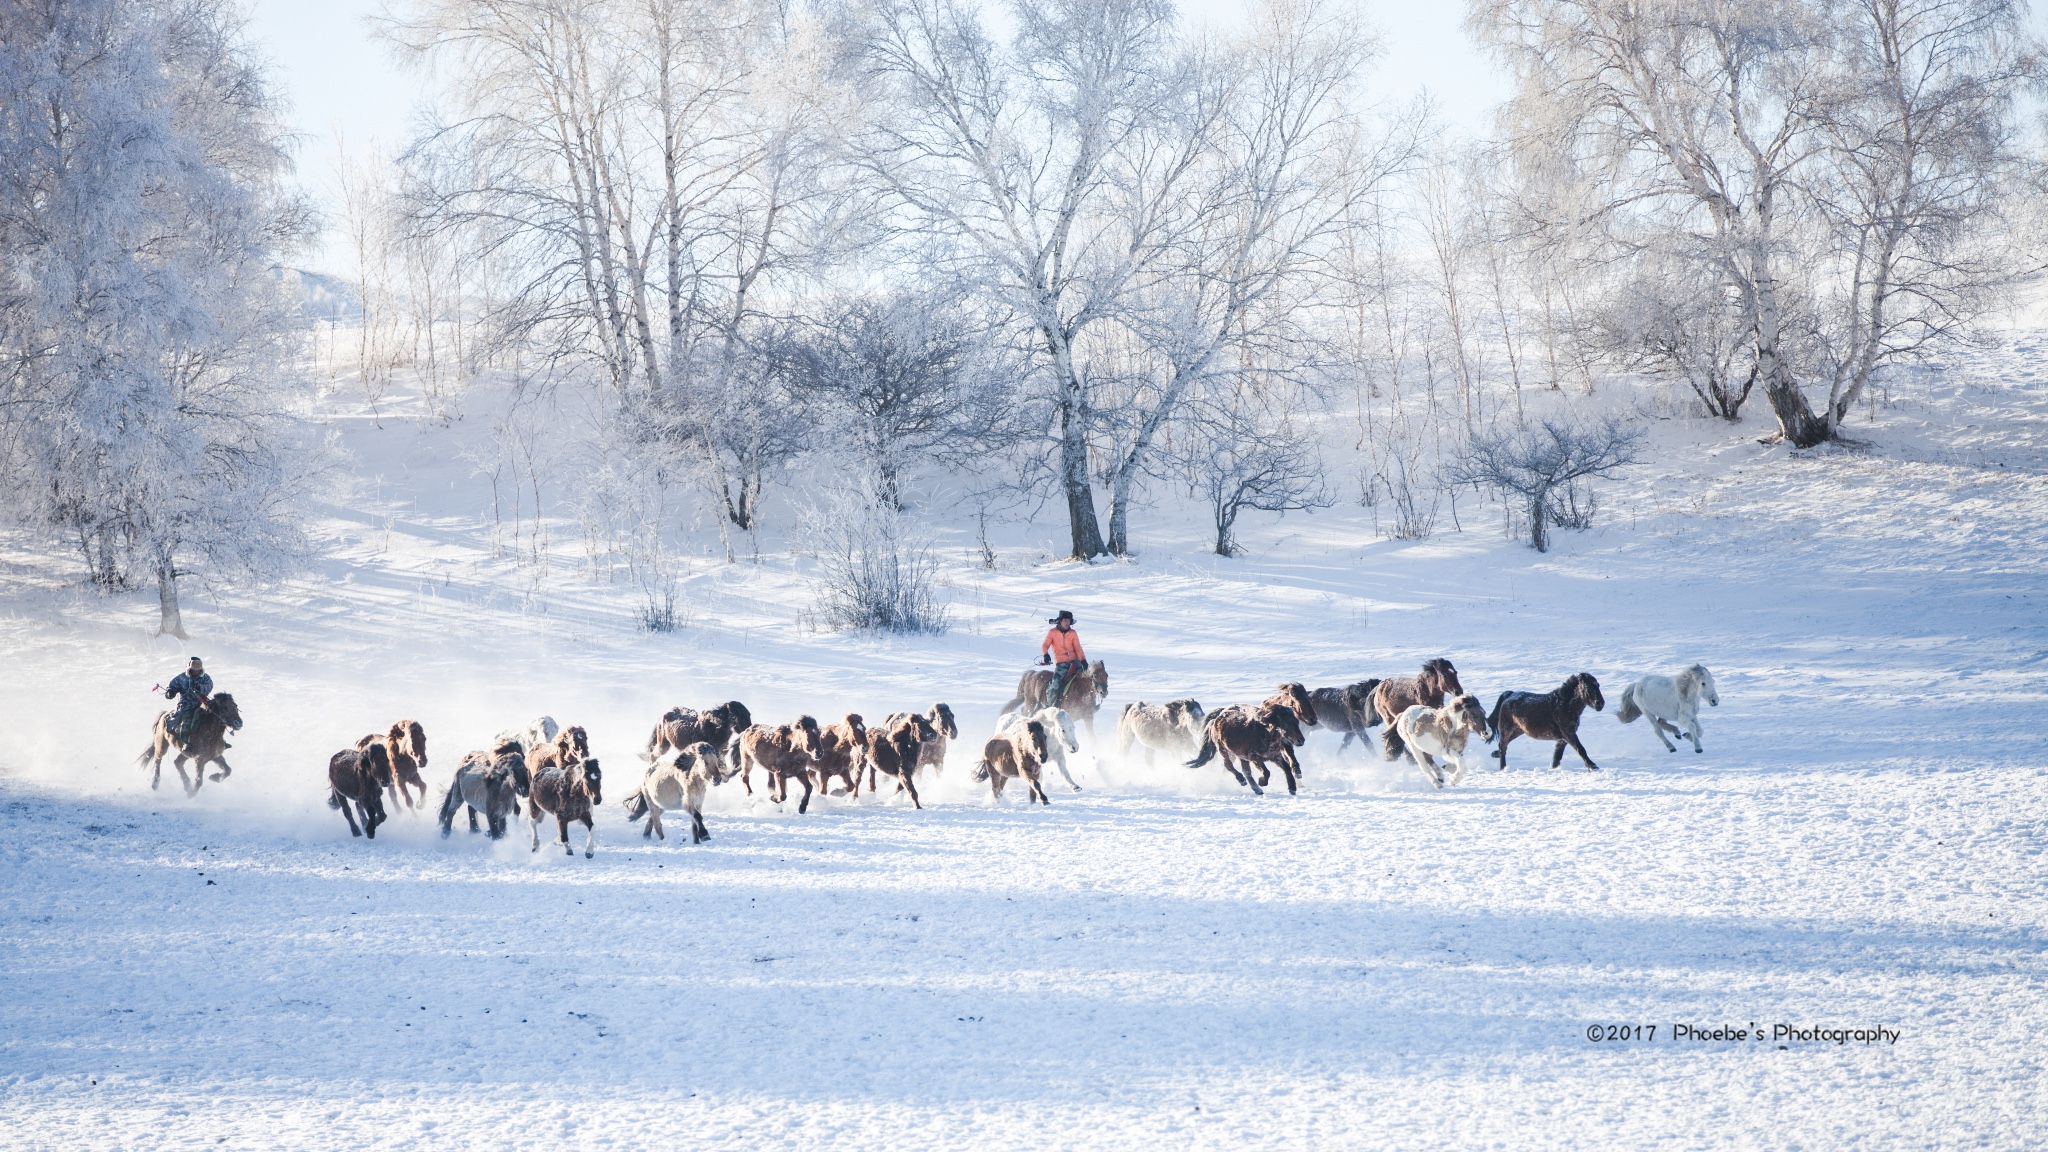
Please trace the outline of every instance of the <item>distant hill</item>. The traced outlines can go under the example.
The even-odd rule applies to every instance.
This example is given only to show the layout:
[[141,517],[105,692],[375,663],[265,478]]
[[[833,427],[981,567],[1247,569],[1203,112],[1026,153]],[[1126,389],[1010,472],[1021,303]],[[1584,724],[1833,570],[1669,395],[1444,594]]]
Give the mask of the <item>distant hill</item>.
[[359,322],[362,315],[360,296],[355,285],[347,280],[310,271],[277,266],[274,270],[287,290],[294,292],[304,314],[309,319],[348,323]]

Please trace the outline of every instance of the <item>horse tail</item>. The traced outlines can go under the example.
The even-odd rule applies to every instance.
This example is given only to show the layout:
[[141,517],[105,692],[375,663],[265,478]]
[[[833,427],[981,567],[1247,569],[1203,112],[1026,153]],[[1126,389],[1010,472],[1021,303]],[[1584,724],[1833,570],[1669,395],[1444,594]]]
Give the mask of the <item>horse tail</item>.
[[1197,757],[1185,763],[1185,767],[1196,768],[1203,766],[1216,755],[1218,748],[1217,743],[1213,735],[1206,733]]
[[1382,737],[1383,749],[1383,759],[1390,761],[1398,759],[1407,751],[1404,740],[1400,734],[1398,724],[1389,720]]
[[331,809],[338,810],[342,808],[343,804],[343,799],[338,790],[330,785],[330,793],[327,802],[327,806]]
[[985,756],[977,762],[977,766],[972,779],[976,782],[988,782],[991,772],[991,767]]
[[1498,735],[1500,729],[1500,720],[1504,710],[1504,706],[1511,693],[1504,692],[1499,695],[1493,708],[1488,714],[1486,719],[1489,729]]
[[641,754],[642,759],[652,763],[658,755],[658,750],[662,742],[664,733],[664,725],[658,722],[654,727],[647,742],[644,750]]
[[624,802],[629,820],[640,820],[645,818],[649,809],[649,804],[646,788],[644,787],[639,791],[635,793]]
[[150,745],[146,747],[136,761],[136,767],[148,767],[155,752],[157,742],[153,739]]
[[1623,690],[1616,716],[1617,720],[1624,724],[1632,722],[1643,715],[1643,711],[1635,698],[1636,684],[1632,684]]

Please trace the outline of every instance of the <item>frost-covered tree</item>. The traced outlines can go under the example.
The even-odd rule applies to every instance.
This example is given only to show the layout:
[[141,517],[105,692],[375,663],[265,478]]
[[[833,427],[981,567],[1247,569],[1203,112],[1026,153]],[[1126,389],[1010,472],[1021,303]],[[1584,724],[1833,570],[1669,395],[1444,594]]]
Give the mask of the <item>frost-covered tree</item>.
[[[1519,86],[1508,116],[1523,205],[1550,226],[1552,244],[1583,243],[1581,268],[1628,269],[1611,283],[1627,352],[1689,379],[1716,413],[1733,420],[1752,387],[1760,387],[1787,442],[1806,447],[1834,438],[1843,415],[1878,367],[1959,335],[2027,266],[2000,217],[2019,169],[2014,102],[2038,73],[2038,54],[2024,31],[2021,6],[2008,0],[1673,0],[1472,0],[1471,26],[1513,67]],[[1745,350],[1739,372],[1723,373],[1730,306]],[[1703,298],[1711,315],[1677,316]],[[1817,407],[1806,390],[1817,382],[1827,391]],[[1720,284],[1702,290],[1701,269]]]
[[948,293],[903,293],[859,296],[823,309],[817,317],[788,323],[768,344],[767,352],[787,390],[810,411],[818,440],[850,449],[872,476],[874,493],[892,509],[901,510],[904,475],[924,463],[959,466],[971,463],[995,446],[998,432],[1010,429],[1012,409],[1000,358],[990,352],[988,325],[977,321]]
[[1549,547],[1548,523],[1559,520],[1575,527],[1590,527],[1592,500],[1576,488],[1581,480],[1606,476],[1638,462],[1643,433],[1611,416],[1598,422],[1565,418],[1545,419],[1524,427],[1474,434],[1463,457],[1450,469],[1453,481],[1491,489],[1506,501],[1522,501],[1528,520],[1531,546],[1540,552]]
[[600,376],[631,425],[695,466],[734,526],[749,528],[762,484],[785,443],[783,422],[755,384],[759,364],[748,355],[779,291],[820,269],[837,245],[860,233],[862,186],[834,169],[832,141],[843,137],[849,108],[831,77],[831,44],[814,9],[745,0],[415,0],[388,29],[413,60],[455,77],[442,123],[412,146],[406,158],[414,230],[463,235],[498,268],[487,329],[553,371]]
[[1247,34],[1211,45],[1195,62],[1200,77],[1183,115],[1199,127],[1188,155],[1172,149],[1154,158],[1157,164],[1187,164],[1190,194],[1163,201],[1160,249],[1123,319],[1151,354],[1122,393],[1117,416],[1128,427],[1107,470],[1111,491],[1108,548],[1116,554],[1128,553],[1128,520],[1136,489],[1162,428],[1209,379],[1235,373],[1246,356],[1293,368],[1324,358],[1317,306],[1328,302],[1331,268],[1367,202],[1387,194],[1395,176],[1414,156],[1414,124],[1406,120],[1383,126],[1364,124],[1348,103],[1375,46],[1352,17],[1310,0],[1271,0],[1258,6]]
[[1006,48],[990,37],[978,6],[959,0],[897,0],[881,5],[866,30],[861,55],[885,105],[861,146],[872,179],[889,191],[959,280],[982,285],[1027,326],[1040,368],[1051,385],[1056,424],[1057,482],[1068,509],[1072,557],[1086,560],[1106,552],[1088,463],[1094,413],[1085,343],[1093,330],[1128,312],[1136,280],[1151,266],[1168,237],[1168,206],[1177,193],[1193,191],[1189,178],[1205,137],[1196,81],[1173,37],[1173,9],[1163,0],[1057,0],[1011,6],[1016,35]]
[[242,43],[233,5],[207,0],[27,0],[0,6],[0,375],[0,485],[11,516],[58,534],[78,548],[96,584],[113,589],[144,577],[158,586],[163,632],[183,636],[177,580],[194,571],[267,574],[280,570],[303,545],[291,504],[308,455],[287,450],[285,355],[294,336],[276,262],[304,234],[304,214],[277,187],[288,162],[274,98]]

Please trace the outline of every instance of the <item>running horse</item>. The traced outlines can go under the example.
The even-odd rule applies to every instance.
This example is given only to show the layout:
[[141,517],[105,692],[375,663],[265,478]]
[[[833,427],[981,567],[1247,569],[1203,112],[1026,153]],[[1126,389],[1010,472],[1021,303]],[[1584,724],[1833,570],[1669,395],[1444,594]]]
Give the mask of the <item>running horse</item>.
[[1104,661],[1098,659],[1089,663],[1086,671],[1069,681],[1060,700],[1056,702],[1047,699],[1054,681],[1054,672],[1034,668],[1024,673],[1012,698],[998,710],[1000,714],[1019,712],[1032,716],[1050,706],[1064,709],[1071,717],[1085,723],[1089,730],[1092,744],[1096,742],[1095,716],[1109,692],[1109,678]]
[[[229,731],[238,731],[244,723],[232,694],[222,692],[212,696],[200,704],[187,734],[182,740],[169,733],[170,712],[160,713],[154,725],[152,743],[136,760],[139,767],[153,767],[151,786],[154,791],[159,787],[163,756],[174,747],[179,751],[174,762],[188,797],[195,795],[206,779],[205,765],[210,762],[217,764],[220,770],[211,778],[216,782],[223,781],[233,771],[222,755],[228,746],[226,738]],[[193,763],[194,775],[188,778],[184,768],[189,758]]]

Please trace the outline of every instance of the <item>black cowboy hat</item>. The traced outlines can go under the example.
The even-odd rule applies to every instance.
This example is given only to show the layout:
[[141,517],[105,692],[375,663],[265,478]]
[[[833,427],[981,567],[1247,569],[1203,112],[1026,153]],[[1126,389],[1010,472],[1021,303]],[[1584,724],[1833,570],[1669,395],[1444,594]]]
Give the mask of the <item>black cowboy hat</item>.
[[1063,620],[1069,623],[1075,622],[1075,618],[1072,612],[1068,610],[1061,610],[1056,617],[1047,619],[1049,624],[1057,624]]

